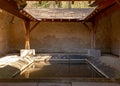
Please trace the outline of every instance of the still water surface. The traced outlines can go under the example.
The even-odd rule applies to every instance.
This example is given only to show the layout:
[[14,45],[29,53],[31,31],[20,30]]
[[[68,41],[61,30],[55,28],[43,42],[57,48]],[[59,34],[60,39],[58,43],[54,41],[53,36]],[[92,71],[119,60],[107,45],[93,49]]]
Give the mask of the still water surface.
[[34,63],[30,66],[23,72],[19,75],[14,78],[23,78],[21,79],[26,78],[34,79],[47,78],[60,78],[60,77],[64,78],[68,77],[66,78],[104,78],[101,75],[94,71],[92,67],[86,63],[84,62],[77,63],[75,62],[56,62],[58,61],[52,62],[42,62],[38,61]]

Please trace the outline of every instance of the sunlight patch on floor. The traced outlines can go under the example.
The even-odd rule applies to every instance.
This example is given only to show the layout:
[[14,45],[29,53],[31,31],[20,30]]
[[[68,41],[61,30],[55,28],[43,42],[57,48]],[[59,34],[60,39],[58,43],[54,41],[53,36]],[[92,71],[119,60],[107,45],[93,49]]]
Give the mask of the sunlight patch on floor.
[[[15,62],[19,60],[19,56],[17,55],[4,56],[4,57],[0,58],[0,67],[1,67],[1,65],[6,65],[10,63]],[[2,67],[3,67],[3,66]]]

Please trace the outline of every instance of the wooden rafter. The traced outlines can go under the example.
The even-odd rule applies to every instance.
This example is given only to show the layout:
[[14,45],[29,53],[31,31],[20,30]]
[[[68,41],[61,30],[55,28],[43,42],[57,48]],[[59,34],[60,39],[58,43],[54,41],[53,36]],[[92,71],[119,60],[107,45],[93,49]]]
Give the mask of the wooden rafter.
[[[31,20],[35,21],[37,19],[34,18],[29,14],[25,11],[23,11],[21,10],[20,12],[17,5],[15,1],[13,0],[0,0],[0,8],[14,15],[15,16],[16,16],[24,20]],[[22,11],[22,12],[21,13],[21,11]]]
[[89,0],[89,2],[88,0],[89,4],[94,0]]
[[[57,1],[55,0],[40,0],[43,1]],[[90,1],[88,0],[73,0],[76,1]],[[74,1],[72,0],[58,0],[61,1]],[[38,0],[25,0],[28,1],[40,1]],[[90,0],[93,1],[95,0]]]
[[17,7],[16,1],[15,3],[13,0],[0,0],[0,8],[16,16],[25,20],[29,20],[30,19],[20,13]]
[[[103,10],[98,14],[100,15],[96,15],[96,19],[98,20],[103,18],[107,16],[112,14],[114,12],[120,9],[120,6],[117,4],[115,4],[110,7]],[[104,13],[104,14],[103,15],[103,13]]]
[[105,8],[110,6],[111,5],[115,3],[115,0],[107,0],[99,4],[99,9],[101,10],[105,9]]
[[86,17],[84,21],[87,21],[91,19],[97,15],[99,15],[101,12],[104,13],[101,11],[109,9],[109,7],[110,7],[116,3],[115,0],[106,0],[103,2],[99,2],[99,4],[97,8],[89,15]]
[[28,13],[26,11],[22,10],[20,10],[20,13],[28,18],[29,18],[29,20],[33,21],[37,21],[37,19],[36,19]]
[[120,0],[115,0],[119,5],[120,5]]
[[85,28],[91,31],[90,27],[85,23],[82,23]]
[[10,22],[11,23],[13,23],[15,17],[13,15]]

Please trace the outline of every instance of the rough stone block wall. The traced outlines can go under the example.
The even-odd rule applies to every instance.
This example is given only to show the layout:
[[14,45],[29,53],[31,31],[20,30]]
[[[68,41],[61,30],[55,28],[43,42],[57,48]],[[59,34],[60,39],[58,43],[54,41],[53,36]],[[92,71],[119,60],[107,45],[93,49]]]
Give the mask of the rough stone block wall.
[[31,33],[31,47],[36,49],[39,52],[75,52],[79,53],[81,50],[82,49],[89,49],[91,45],[90,42],[91,44],[91,35],[90,31],[86,28],[80,23],[72,22],[44,22],[45,23],[40,23],[36,29]]
[[116,55],[119,55],[120,57],[120,11],[117,11],[111,15],[111,22],[112,26],[111,31],[111,52]]
[[11,17],[11,15],[4,11],[0,9],[0,56],[1,56],[9,52],[9,47],[10,43],[9,45],[9,38],[10,40],[9,35],[9,29],[10,25],[11,21],[10,23]]
[[[80,23],[74,22],[40,22],[40,24],[32,31],[30,36],[31,46],[32,49],[36,49],[36,52],[70,52],[79,53],[81,49],[89,49],[91,46],[91,32]],[[12,32],[10,36],[13,38],[11,39],[10,40],[10,47],[11,51],[18,51],[22,48],[24,48],[24,37],[25,35],[23,27],[23,23],[20,19],[16,18],[14,21],[14,23],[11,27],[11,32]]]
[[24,48],[25,44],[25,30],[23,20],[19,19],[20,18],[15,17],[13,23],[11,24],[9,29],[10,29],[9,33],[10,31],[9,35],[11,39],[9,39],[9,44],[10,42],[9,48],[10,46],[9,51],[11,53],[15,53],[15,52],[19,53],[21,49],[24,49],[25,47]]
[[101,50],[102,53],[110,53],[111,51],[111,36],[110,38],[111,32],[111,26],[110,17],[106,17],[104,18],[99,21],[98,20],[98,24],[96,32],[96,48],[100,50]]
[[[82,50],[80,49],[90,49],[91,47],[91,32],[80,23],[74,22],[40,22],[40,24],[32,31],[30,36],[31,44],[31,48],[36,49],[37,52],[63,52],[67,53],[68,52],[78,53]],[[11,23],[12,15],[2,10],[0,10],[0,55],[3,55],[9,52],[13,52],[12,53],[21,51],[20,50],[20,49],[24,49],[25,43],[25,35],[23,21],[20,19],[15,17],[14,21],[12,22]],[[103,18],[99,20],[96,36],[96,48],[101,50],[104,53],[112,53],[116,55],[120,55],[120,30],[120,26],[119,21],[120,23],[120,16],[119,18],[120,12],[120,11],[115,11],[117,12],[114,12],[110,15]]]
[[120,14],[120,11],[119,10],[115,12],[114,12],[110,15],[109,16],[105,16],[105,17],[99,20],[99,22],[96,35],[96,44],[97,46],[95,47],[101,49],[103,53],[111,53],[117,55],[119,55],[120,57],[120,16],[119,18]]

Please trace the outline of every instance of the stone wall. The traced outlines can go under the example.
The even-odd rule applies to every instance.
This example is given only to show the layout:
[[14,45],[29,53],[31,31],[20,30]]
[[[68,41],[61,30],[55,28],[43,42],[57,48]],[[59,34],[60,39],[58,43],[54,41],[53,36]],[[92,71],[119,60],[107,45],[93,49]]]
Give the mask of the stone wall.
[[[78,53],[82,50],[80,49],[90,49],[91,47],[91,32],[80,23],[74,22],[41,22],[31,33],[30,39],[31,41],[31,48],[36,49],[37,52],[63,52],[67,53],[70,52],[74,53]],[[24,49],[25,44],[25,40],[24,25],[22,20],[18,18],[15,17],[14,21],[12,22],[11,23],[12,17],[13,16],[4,11],[0,10],[0,55],[3,55],[9,52],[13,52],[12,53],[21,51],[20,50],[20,49]],[[119,50],[120,52],[120,28],[119,30],[120,24],[119,25],[120,20],[120,16],[119,18],[120,12],[120,11],[115,11],[117,12],[113,12],[112,14],[100,19],[98,22],[98,26],[96,34],[96,49],[100,49],[102,52],[103,53],[112,53],[116,55],[120,55]]]
[[[31,47],[32,49],[36,49],[36,52],[71,52],[80,53],[78,52],[82,49],[89,49],[91,46],[91,35],[90,30],[89,30],[82,25],[81,23],[73,22],[41,22],[31,33],[30,39],[31,41]],[[24,48],[24,37],[25,35],[23,27],[23,23],[20,19],[16,18],[14,21],[14,23],[11,27],[10,31],[12,32],[11,35],[10,35],[12,39],[10,39],[10,48],[12,52],[18,51],[22,48]]]
[[120,14],[120,11],[115,11],[117,12],[114,12],[111,14],[107,16],[104,16],[106,17],[100,19],[99,22],[96,35],[96,48],[100,49],[103,51],[101,52],[107,53],[111,53],[116,55],[120,55],[120,16],[119,18]]
[[112,26],[111,31],[111,52],[116,55],[119,55],[120,57],[120,11],[117,11],[111,15],[111,22]]
[[24,29],[25,31],[24,27],[23,20],[19,19],[20,18],[15,17],[13,23],[11,24],[9,29],[10,29],[9,33],[9,37],[12,39],[9,39],[9,44],[10,42],[9,48],[10,46],[9,51],[10,53],[19,52],[20,52],[20,49],[24,49],[25,43],[25,33]]
[[9,45],[9,38],[10,40],[9,35],[9,29],[11,22],[11,15],[4,11],[0,9],[0,56],[1,56],[9,52],[9,47],[10,43]]
[[45,23],[40,23],[36,29],[31,33],[31,48],[35,48],[38,52],[80,52],[81,49],[89,49],[91,44],[90,45],[91,41],[91,39],[90,41],[91,35],[90,30],[86,29],[81,23],[71,22],[50,22],[52,23],[48,22],[43,22]]
[[111,39],[110,34],[111,36],[111,26],[110,17],[106,17],[102,18],[99,22],[98,20],[98,24],[96,32],[96,49],[102,50],[100,51],[103,53],[110,53],[111,51]]

